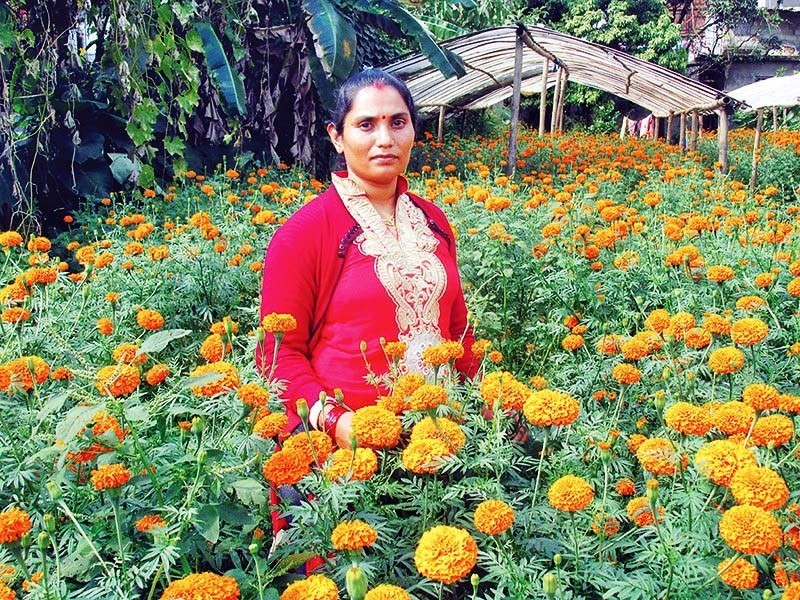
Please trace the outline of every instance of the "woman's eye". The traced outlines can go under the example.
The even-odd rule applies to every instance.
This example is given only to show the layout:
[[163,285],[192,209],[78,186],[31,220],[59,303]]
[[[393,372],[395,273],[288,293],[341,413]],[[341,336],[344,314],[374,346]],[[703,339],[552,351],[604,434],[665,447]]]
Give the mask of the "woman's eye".
[[368,130],[372,127],[372,123],[368,121],[366,121],[359,124],[359,128],[361,128],[363,130]]
[[395,119],[393,123],[394,127],[400,128],[404,126],[405,126],[406,122],[405,119]]

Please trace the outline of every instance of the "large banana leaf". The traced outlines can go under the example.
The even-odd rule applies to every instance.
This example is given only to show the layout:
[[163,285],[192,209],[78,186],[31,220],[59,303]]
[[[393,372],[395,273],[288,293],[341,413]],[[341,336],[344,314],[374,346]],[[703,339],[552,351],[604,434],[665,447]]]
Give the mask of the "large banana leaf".
[[193,28],[200,34],[204,53],[211,78],[220,94],[227,109],[244,117],[247,112],[245,90],[239,75],[232,67],[226,55],[223,47],[213,27],[207,23],[196,23]]
[[447,78],[455,76],[460,77],[466,74],[463,62],[459,56],[443,47],[439,46],[431,34],[424,25],[395,0],[359,0],[358,7],[366,12],[377,12],[388,17],[398,24],[406,34],[411,36],[418,42],[421,51],[442,74]]
[[303,0],[303,8],[309,16],[308,26],[313,36],[317,55],[327,76],[335,79],[344,80],[351,72],[355,63],[356,33],[353,27],[330,0]]

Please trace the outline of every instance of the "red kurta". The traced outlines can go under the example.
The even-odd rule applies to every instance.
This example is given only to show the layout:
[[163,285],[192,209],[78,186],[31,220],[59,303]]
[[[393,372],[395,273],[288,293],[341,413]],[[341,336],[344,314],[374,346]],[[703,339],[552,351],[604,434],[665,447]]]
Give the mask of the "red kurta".
[[[466,320],[467,313],[457,266],[454,240],[447,219],[438,207],[407,192],[407,182],[399,179],[395,229],[387,227],[362,191],[342,173],[334,174],[334,185],[298,211],[276,231],[265,255],[260,316],[275,312],[292,314],[298,321],[297,330],[287,333],[281,344],[273,377],[286,382],[285,399],[290,431],[299,424],[294,401],[304,397],[311,407],[323,391],[332,397],[335,388],[342,389],[346,405],[354,409],[375,403],[378,396],[388,392],[366,381],[368,372],[361,351],[362,340],[366,345],[365,355],[374,374],[385,374],[389,369],[379,339],[404,341],[408,346],[404,368],[413,372],[425,372],[426,366],[421,359],[423,349],[447,339],[462,340],[467,351],[456,368],[471,377],[477,368],[469,350],[474,339]],[[269,333],[263,347],[257,350],[256,361],[262,373],[268,376],[275,342]]]

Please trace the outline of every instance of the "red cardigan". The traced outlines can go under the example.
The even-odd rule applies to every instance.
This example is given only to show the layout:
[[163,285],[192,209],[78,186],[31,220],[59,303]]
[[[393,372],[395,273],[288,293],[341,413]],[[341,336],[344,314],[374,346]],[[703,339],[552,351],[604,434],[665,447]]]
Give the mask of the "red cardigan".
[[[390,341],[397,339],[398,327],[393,317],[376,310],[374,305],[359,302],[357,289],[348,294],[348,305],[331,311],[331,301],[344,272],[359,260],[366,260],[354,242],[362,230],[344,204],[332,184],[328,189],[296,212],[274,234],[265,255],[261,299],[261,318],[270,313],[290,313],[297,321],[297,329],[286,334],[279,348],[277,364],[273,377],[287,383],[283,397],[289,422],[288,429],[292,430],[300,423],[294,401],[304,397],[310,407],[317,402],[321,391],[332,396],[334,387],[342,387],[346,404],[353,408],[376,403],[378,392],[356,382],[367,372],[362,362],[358,374],[350,372],[356,369],[354,360],[326,367],[324,373],[318,373],[314,366],[315,358],[337,339],[321,339],[331,312],[346,313],[349,307],[361,323],[369,322],[369,331],[352,332],[367,342],[367,354],[373,371],[379,374],[386,372],[387,365],[377,341],[381,336]],[[455,366],[462,373],[473,377],[478,367],[469,350],[475,338],[467,322],[467,312],[457,268],[455,242],[447,218],[436,205],[407,192],[406,180],[400,177],[397,194],[405,193],[425,215],[430,229],[439,241],[436,253],[450,274],[454,274],[456,290],[451,292],[452,305],[441,307],[442,318],[449,316],[448,322],[439,324],[443,339],[463,340],[466,355]],[[269,375],[274,348],[274,338],[270,333],[256,351],[256,365],[265,377]],[[380,285],[375,274],[364,272],[362,267],[358,277],[366,276],[376,278],[366,283]],[[351,340],[346,352],[360,353]],[[350,380],[352,389],[339,384],[340,379]],[[360,282],[350,279],[350,286]]]

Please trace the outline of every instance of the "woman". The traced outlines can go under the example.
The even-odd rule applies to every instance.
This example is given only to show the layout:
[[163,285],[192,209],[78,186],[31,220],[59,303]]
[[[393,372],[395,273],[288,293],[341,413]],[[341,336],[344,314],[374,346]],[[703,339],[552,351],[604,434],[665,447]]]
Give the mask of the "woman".
[[[286,382],[285,398],[290,431],[300,424],[295,401],[304,397],[310,407],[309,422],[312,427],[328,431],[341,447],[349,447],[351,411],[376,402],[379,395],[389,392],[368,381],[366,361],[375,374],[386,373],[389,367],[379,339],[404,341],[408,347],[402,369],[425,373],[422,351],[445,340],[460,340],[468,350],[473,342],[457,267],[454,238],[447,219],[438,207],[408,192],[404,175],[414,143],[416,111],[409,90],[402,81],[382,71],[371,69],[354,75],[342,85],[327,131],[337,152],[344,157],[347,169],[332,174],[332,186],[294,214],[273,236],[265,256],[260,315],[289,312],[297,321],[297,329],[286,334],[279,347],[274,377]],[[255,357],[265,376],[270,370],[275,342],[269,335]],[[477,368],[468,351],[455,367],[470,377]],[[339,407],[333,399],[335,388],[343,391],[344,407]]]

